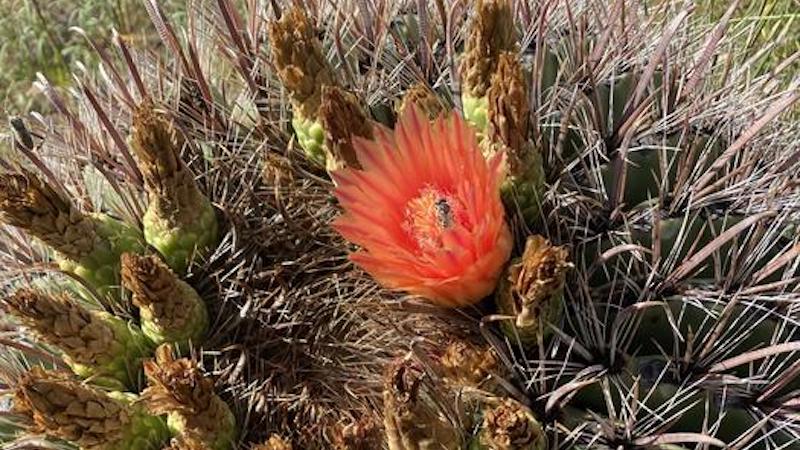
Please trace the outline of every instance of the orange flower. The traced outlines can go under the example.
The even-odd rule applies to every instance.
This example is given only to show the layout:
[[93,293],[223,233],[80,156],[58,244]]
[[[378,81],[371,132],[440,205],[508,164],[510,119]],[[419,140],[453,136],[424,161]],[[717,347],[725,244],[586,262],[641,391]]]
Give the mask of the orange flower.
[[474,133],[456,113],[430,122],[413,106],[406,109],[395,130],[376,129],[374,141],[354,138],[354,147],[362,169],[342,169],[332,174],[337,186],[335,194],[345,211],[332,226],[348,240],[362,247],[351,259],[386,287],[425,297],[439,305],[453,307],[473,304],[492,292],[512,247],[511,234],[506,224],[499,189],[504,176],[504,156],[500,153],[486,161],[480,149]]

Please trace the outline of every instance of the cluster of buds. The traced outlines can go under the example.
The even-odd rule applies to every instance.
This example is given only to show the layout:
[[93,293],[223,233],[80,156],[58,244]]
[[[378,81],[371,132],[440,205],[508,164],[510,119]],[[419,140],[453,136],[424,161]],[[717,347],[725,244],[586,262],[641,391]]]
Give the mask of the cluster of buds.
[[339,86],[333,71],[323,53],[322,46],[306,13],[297,7],[288,11],[270,26],[269,35],[273,60],[278,76],[290,95],[293,107],[292,124],[299,144],[311,160],[332,170],[344,167],[359,167],[351,141],[352,137],[372,138],[372,124],[355,96]]
[[82,279],[103,296],[112,294],[119,285],[119,256],[124,252],[143,252],[144,246],[141,233],[134,228],[105,214],[86,214],[77,209],[63,194],[47,184],[31,171],[20,167],[17,172],[0,174],[0,219],[6,223],[24,230],[54,250],[56,259],[61,269]]
[[185,142],[182,136],[171,122],[149,101],[144,101],[137,109],[133,117],[131,143],[139,168],[143,175],[148,196],[148,207],[142,220],[145,240],[162,254],[169,266],[179,274],[183,274],[196,256],[204,256],[218,241],[218,224],[215,211],[210,201],[198,188],[190,171],[180,157]]

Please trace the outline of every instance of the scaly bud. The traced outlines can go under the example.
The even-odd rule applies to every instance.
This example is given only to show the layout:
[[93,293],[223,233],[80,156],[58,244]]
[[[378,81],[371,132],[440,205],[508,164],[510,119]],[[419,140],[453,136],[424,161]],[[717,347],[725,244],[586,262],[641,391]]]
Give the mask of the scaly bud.
[[492,76],[496,69],[501,52],[514,50],[516,46],[513,16],[509,0],[477,0],[475,16],[470,26],[465,48],[465,52],[461,64],[462,100],[464,112],[464,118],[480,133],[485,133],[487,126],[488,104],[485,96]]
[[172,439],[169,446],[163,450],[213,450],[209,446],[200,440],[196,438],[191,436],[182,435]]
[[362,109],[355,95],[335,86],[323,86],[319,117],[325,133],[326,167],[330,171],[346,167],[361,168],[352,143],[352,137],[358,137],[372,139],[373,135],[372,124]]
[[133,119],[131,145],[144,178],[148,197],[148,207],[143,218],[145,240],[163,255],[171,268],[180,274],[184,273],[195,254],[203,255],[218,242],[218,225],[215,211],[209,200],[199,190],[192,174],[181,159],[180,155],[184,142],[183,137],[165,117],[156,111],[155,105],[145,101],[137,109]]
[[509,167],[508,177],[502,188],[504,200],[511,206],[518,206],[527,224],[533,223],[538,219],[544,186],[544,172],[541,154],[533,148],[528,138],[530,123],[530,109],[522,66],[516,53],[512,52],[503,52],[499,57],[499,61],[486,96],[488,100],[488,139],[483,142],[485,150],[490,154],[500,150],[505,150]]
[[50,372],[35,367],[20,380],[15,390],[14,409],[32,419],[33,432],[45,434],[72,442],[87,450],[160,450],[169,438],[169,432],[163,420],[145,413],[133,403],[134,396],[119,393],[109,394],[77,382],[64,373]]
[[324,133],[319,120],[319,109],[322,102],[322,86],[336,86],[335,76],[322,51],[322,46],[309,19],[300,7],[295,7],[285,13],[280,19],[269,26],[269,37],[274,66],[281,81],[290,94],[294,110],[292,123],[300,145],[311,159],[321,164],[325,163],[324,142]]
[[105,382],[117,387],[121,384],[127,387],[133,387],[138,373],[140,359],[147,350],[144,337],[132,326],[105,312],[89,310],[65,294],[51,295],[29,289],[22,289],[0,301],[2,308],[19,319],[22,324],[32,329],[42,341],[59,349],[64,353],[66,361],[76,373],[84,377],[96,376],[95,383]]
[[140,308],[141,326],[144,333],[154,344],[169,342],[173,343],[180,349],[187,349],[190,341],[196,344],[200,343],[208,327],[209,320],[206,305],[194,289],[176,276],[174,272],[155,256],[141,256],[133,254],[123,254],[121,260],[123,287],[131,291],[133,304]]
[[512,262],[501,279],[496,295],[496,302],[501,313],[514,316],[514,322],[504,322],[504,331],[513,338],[518,335],[523,343],[536,343],[539,335],[546,337],[551,331],[544,325],[558,322],[562,313],[561,299],[567,270],[572,265],[567,261],[568,253],[565,248],[551,245],[543,236],[535,235],[528,238],[522,257]]
[[402,116],[405,111],[410,107],[414,105],[425,114],[428,118],[432,120],[444,113],[446,109],[441,100],[432,89],[423,83],[415,83],[406,91],[398,108],[398,115]]
[[460,436],[450,422],[441,417],[433,401],[428,397],[423,385],[426,375],[420,365],[406,358],[395,360],[386,374],[383,394],[384,400],[384,424],[389,450],[410,450],[434,448],[454,450],[461,448]]
[[149,385],[143,392],[142,397],[148,408],[156,414],[168,414],[167,424],[177,433],[202,442],[213,450],[225,450],[233,448],[236,440],[236,420],[228,405],[215,393],[213,380],[202,373],[195,362],[187,358],[174,359],[171,345],[165,344],[156,349],[155,359],[144,361],[145,374]]
[[108,294],[119,285],[119,256],[123,251],[141,252],[144,247],[139,231],[104,214],[83,214],[68,200],[33,173],[21,168],[18,173],[0,173],[0,219],[10,225],[23,229],[55,250],[57,259],[62,270],[76,275],[98,290],[101,295]]
[[513,400],[507,398],[500,401],[497,405],[487,408],[484,412],[483,422],[477,438],[477,445],[471,446],[476,450],[544,450],[547,444],[547,440],[541,425],[527,407]]
[[494,351],[489,347],[480,348],[464,340],[453,340],[446,347],[440,361],[440,367],[443,377],[450,382],[463,386],[478,387],[488,380],[492,374],[500,371],[497,357]]

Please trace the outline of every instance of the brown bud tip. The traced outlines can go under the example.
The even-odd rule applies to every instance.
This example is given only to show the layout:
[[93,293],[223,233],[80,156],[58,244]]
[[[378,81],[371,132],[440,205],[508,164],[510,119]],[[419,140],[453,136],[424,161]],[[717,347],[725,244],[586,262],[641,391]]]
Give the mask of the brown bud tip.
[[543,429],[530,410],[523,405],[511,399],[503,399],[499,404],[485,411],[480,438],[481,444],[487,448],[499,450],[541,450],[545,448],[546,439]]
[[188,358],[175,359],[173,347],[165,343],[157,348],[155,358],[144,362],[144,370],[149,386],[142,392],[142,399],[151,411],[157,414],[176,414],[184,425],[183,434],[193,437],[204,442],[229,442],[235,435],[235,422],[228,406],[214,391],[214,381],[208,376],[204,375],[195,361]]
[[518,174],[526,169],[525,164],[528,160],[526,153],[529,148],[528,138],[530,110],[522,67],[516,52],[504,52],[500,55],[496,71],[491,80],[491,84],[487,92],[488,102],[488,109],[489,131],[492,142],[500,145],[508,150],[510,169],[511,174]]
[[334,435],[334,446],[335,450],[369,450],[381,448],[382,444],[382,437],[378,426],[375,421],[368,417],[362,417],[357,421],[338,427]]
[[184,144],[183,137],[163,113],[159,112],[151,101],[145,101],[136,108],[132,121],[131,146],[135,155],[149,191],[162,195],[164,190],[184,182],[186,169],[179,156]]
[[30,289],[20,289],[12,295],[3,299],[0,304],[5,310],[19,318],[23,324],[29,327],[44,341],[60,349],[74,361],[84,364],[96,364],[111,360],[116,357],[120,347],[118,339],[110,325],[65,294],[51,295]]
[[121,257],[121,271],[122,285],[133,294],[133,302],[136,306],[153,308],[158,307],[160,309],[178,301],[181,295],[178,291],[178,278],[170,268],[157,257],[152,255],[144,256],[131,253],[124,253]]
[[565,247],[554,246],[542,236],[535,235],[528,238],[524,252],[520,261],[511,265],[509,269],[509,277],[515,301],[519,308],[517,321],[518,325],[538,317],[543,302],[547,301],[562,289],[567,271],[572,266],[568,261],[568,252]]
[[493,373],[498,372],[498,360],[493,350],[488,347],[480,348],[464,340],[453,340],[446,347],[440,362],[442,375],[450,381],[460,385],[477,387]]
[[204,442],[200,439],[196,437],[188,435],[180,435],[180,436],[172,439],[169,446],[163,450],[213,450],[212,446]]
[[369,139],[373,138],[373,130],[371,122],[362,109],[355,95],[335,86],[323,86],[319,117],[325,131],[325,141],[327,150],[330,154],[328,160],[333,162],[334,166],[328,168],[337,169],[343,167],[360,168],[360,167],[352,141],[353,136]]
[[501,52],[515,50],[515,37],[513,17],[510,0],[477,0],[476,13],[469,30],[469,34],[466,42],[465,54],[461,64],[462,86],[465,92],[474,97],[483,97],[490,84],[490,79],[495,70]]
[[176,359],[173,354],[174,350],[168,343],[158,347],[154,358],[144,362],[144,371],[149,385],[144,391],[142,396],[149,408],[159,414],[174,412],[190,415],[197,415],[207,411],[211,406],[214,395],[214,383],[212,379],[203,375],[196,362],[187,358]]
[[111,447],[123,438],[123,432],[131,418],[124,404],[117,400],[111,398],[102,392],[77,382],[65,373],[45,371],[35,366],[30,372],[21,379],[16,387],[14,405],[15,409],[31,418],[35,427],[34,432],[43,433],[73,442],[87,449],[97,449]]
[[441,100],[432,89],[423,83],[415,83],[405,92],[397,112],[402,116],[403,112],[413,105],[420,109],[428,118],[432,120],[436,118],[440,115],[445,112],[445,107]]
[[22,228],[68,257],[77,259],[92,251],[95,237],[94,229],[86,216],[78,211],[71,203],[32,172],[21,168],[18,173],[0,173],[0,219],[10,225]]
[[280,20],[272,23],[269,28],[269,37],[274,65],[284,86],[290,93],[295,106],[305,118],[316,119],[321,99],[323,85],[336,85],[335,78],[329,65],[322,52],[322,47],[311,22],[301,8],[295,7],[285,13]]
[[293,447],[290,442],[276,434],[272,434],[266,443],[254,446],[252,450],[293,450]]

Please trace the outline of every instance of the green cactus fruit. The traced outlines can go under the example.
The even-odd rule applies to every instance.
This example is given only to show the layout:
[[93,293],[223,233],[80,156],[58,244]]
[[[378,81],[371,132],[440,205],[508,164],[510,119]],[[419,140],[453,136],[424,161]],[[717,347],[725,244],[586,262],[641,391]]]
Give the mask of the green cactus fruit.
[[117,400],[126,405],[131,411],[130,421],[125,428],[122,429],[122,438],[116,443],[107,448],[110,450],[152,450],[161,449],[169,439],[171,434],[166,421],[160,417],[148,414],[145,409],[140,406],[136,403],[138,399],[136,395],[120,392],[111,392],[107,395],[113,399]]
[[124,254],[121,259],[123,287],[132,292],[133,304],[140,308],[141,326],[144,335],[157,345],[167,342],[175,344],[181,351],[188,350],[190,342],[196,345],[200,344],[208,328],[209,322],[208,312],[205,304],[196,291],[185,282],[179,279],[171,269],[154,256],[141,256],[133,254]]
[[504,203],[513,209],[518,209],[526,224],[531,225],[539,222],[545,187],[545,177],[541,154],[533,151],[528,154],[528,160],[523,163],[524,167],[519,175],[510,174],[506,179],[501,187],[501,193]]
[[113,388],[132,388],[136,385],[141,357],[150,350],[147,342],[139,329],[104,311],[89,310],[76,300],[65,294],[50,295],[39,291],[22,288],[12,295],[2,299],[2,307],[35,332],[38,338],[62,351],[65,360],[79,376],[86,378],[91,377],[98,383]]
[[297,111],[292,120],[292,126],[295,131],[298,143],[312,161],[323,166],[326,162],[325,141],[325,133],[320,121],[305,118]]
[[567,252],[565,248],[553,246],[540,235],[529,237],[522,257],[512,261],[502,277],[495,294],[495,300],[501,314],[509,315],[513,319],[502,322],[503,331],[513,339],[519,338],[523,344],[536,344],[540,337],[544,340],[551,332],[547,323],[559,323],[562,313],[562,295],[566,271],[571,265],[567,260]]
[[215,211],[210,201],[199,189],[190,170],[182,160],[180,154],[184,146],[183,137],[166,117],[158,111],[152,103],[144,102],[136,109],[131,137],[131,147],[136,155],[139,168],[143,175],[148,196],[148,207],[142,220],[145,240],[162,254],[170,267],[178,273],[183,275],[194,257],[204,255],[219,242],[219,229]]

